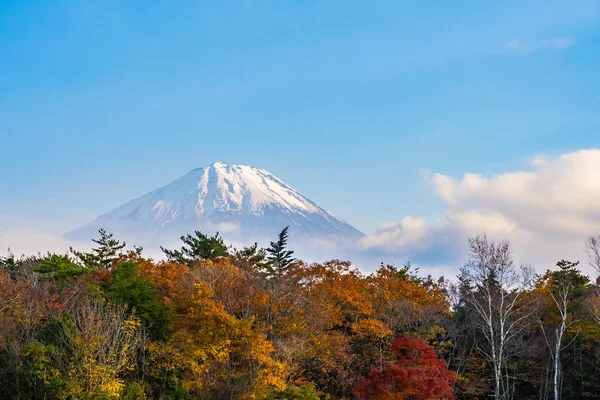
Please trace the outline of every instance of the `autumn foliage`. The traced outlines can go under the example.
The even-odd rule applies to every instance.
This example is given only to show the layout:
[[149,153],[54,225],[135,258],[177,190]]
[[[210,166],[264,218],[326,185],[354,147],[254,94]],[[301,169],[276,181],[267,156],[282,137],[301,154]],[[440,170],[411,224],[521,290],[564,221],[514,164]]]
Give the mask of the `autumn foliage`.
[[[371,273],[362,272],[349,262],[337,260],[308,264],[293,258],[284,231],[270,252],[255,245],[237,250],[227,246],[219,236],[185,235],[180,251],[165,251],[166,260],[146,259],[141,248],[130,250],[103,230],[91,253],[77,252],[22,257],[0,256],[0,399],[223,399],[290,400],[345,399],[468,400],[490,398],[497,388],[490,345],[500,331],[497,319],[517,327],[505,339],[500,367],[503,399],[545,399],[557,391],[563,400],[594,397],[600,384],[600,333],[599,290],[575,269],[576,263],[536,278],[531,286],[505,290],[493,273],[478,283],[462,275],[456,284],[421,276],[409,265],[398,267],[383,264]],[[474,309],[481,303],[483,283],[490,293],[492,334],[485,330],[485,309]],[[496,297],[511,302],[511,314],[499,314],[502,305],[494,303]],[[555,299],[563,292],[564,308],[557,308]],[[555,339],[559,327],[561,343]]]
[[453,373],[448,371],[446,363],[437,357],[434,350],[422,339],[406,337],[399,337],[391,344],[392,361],[386,361],[381,369],[372,369],[368,378],[358,378],[354,391],[355,395],[359,399],[404,400],[419,400],[454,399],[452,385],[455,379]]

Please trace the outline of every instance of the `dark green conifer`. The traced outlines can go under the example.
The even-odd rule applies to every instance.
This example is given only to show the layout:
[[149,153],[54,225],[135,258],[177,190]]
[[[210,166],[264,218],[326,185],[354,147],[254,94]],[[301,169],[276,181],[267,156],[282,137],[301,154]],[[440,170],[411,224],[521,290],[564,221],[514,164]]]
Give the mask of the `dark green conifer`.
[[271,268],[274,271],[285,271],[291,263],[295,261],[295,258],[292,257],[293,251],[287,250],[287,246],[288,234],[289,226],[286,226],[280,233],[276,242],[271,242],[270,247],[266,249],[266,252],[270,254],[267,258]]
[[170,261],[190,264],[197,261],[204,260],[213,260],[218,257],[224,257],[229,255],[228,249],[218,231],[212,238],[199,231],[195,231],[195,237],[189,234],[180,237],[184,244],[180,250],[170,250],[166,249],[161,246],[161,250],[163,251]]
[[126,243],[113,238],[113,233],[107,233],[105,229],[99,229],[100,238],[91,240],[99,246],[95,248],[94,247],[90,253],[76,251],[71,246],[70,251],[74,255],[88,268],[105,268],[109,269],[114,261],[118,259],[122,249],[126,247]]

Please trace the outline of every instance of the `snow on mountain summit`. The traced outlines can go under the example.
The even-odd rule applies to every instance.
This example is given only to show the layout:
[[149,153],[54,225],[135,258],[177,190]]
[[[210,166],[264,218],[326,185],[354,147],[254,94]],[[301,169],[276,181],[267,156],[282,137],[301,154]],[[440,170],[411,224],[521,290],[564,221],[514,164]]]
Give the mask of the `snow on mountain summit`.
[[150,235],[154,236],[179,235],[198,229],[210,233],[217,230],[240,237],[249,237],[256,241],[263,237],[274,237],[279,230],[288,225],[292,234],[309,238],[332,237],[351,239],[362,237],[362,233],[317,205],[266,170],[242,165],[233,165],[217,162],[207,167],[195,169],[172,183],[150,192],[103,215],[90,223],[67,234],[70,238],[85,239],[94,231],[101,228],[129,236]]

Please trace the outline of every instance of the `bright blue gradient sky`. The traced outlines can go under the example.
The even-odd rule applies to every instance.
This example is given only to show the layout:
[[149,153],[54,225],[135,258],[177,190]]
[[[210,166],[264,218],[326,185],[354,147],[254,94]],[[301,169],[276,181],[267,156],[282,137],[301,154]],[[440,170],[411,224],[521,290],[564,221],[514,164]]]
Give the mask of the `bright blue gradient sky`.
[[410,214],[435,220],[445,212],[446,204],[432,194],[424,178],[424,169],[458,178],[467,171],[489,175],[526,168],[528,160],[536,154],[554,155],[600,145],[600,1],[388,1],[214,2],[192,1],[84,1],[0,0],[0,214],[35,222],[52,233],[62,233],[152,189],[172,181],[192,169],[218,161],[264,167],[319,204],[368,234],[384,221],[397,221]]

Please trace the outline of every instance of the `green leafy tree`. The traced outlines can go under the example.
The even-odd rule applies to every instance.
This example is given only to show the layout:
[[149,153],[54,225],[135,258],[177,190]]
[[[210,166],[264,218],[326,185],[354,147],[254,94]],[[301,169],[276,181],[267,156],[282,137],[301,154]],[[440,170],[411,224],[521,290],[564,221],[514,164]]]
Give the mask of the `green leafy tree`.
[[104,297],[113,302],[126,304],[129,309],[135,310],[135,315],[148,330],[151,335],[155,338],[164,339],[168,337],[172,331],[171,316],[171,310],[160,301],[158,291],[156,287],[150,280],[140,276],[138,272],[138,266],[135,262],[129,261],[115,265],[114,270],[113,279],[104,286]]
[[209,237],[199,231],[195,231],[195,237],[189,234],[180,237],[184,244],[180,250],[170,250],[166,249],[161,246],[161,250],[165,253],[169,260],[173,262],[191,264],[197,261],[204,260],[213,260],[219,257],[224,257],[229,255],[229,251],[218,231],[214,236]]
[[279,234],[277,242],[271,242],[270,247],[265,250],[269,254],[267,258],[269,264],[269,272],[285,271],[291,263],[296,259],[292,257],[293,251],[287,249],[287,242],[289,234],[288,231],[290,226],[286,226]]
[[126,247],[126,243],[113,238],[113,233],[108,233],[103,229],[99,229],[100,239],[93,239],[91,240],[99,246],[95,248],[94,247],[90,253],[76,251],[71,246],[70,250],[86,267],[93,268],[104,268],[109,269],[114,261],[118,259],[122,249]]
[[312,382],[298,386],[294,385],[287,386],[285,390],[281,391],[278,390],[268,394],[263,397],[259,397],[260,400],[321,400],[323,393],[317,390]]
[[21,359],[17,369],[21,383],[18,389],[20,393],[12,393],[18,398],[37,399],[41,399],[55,398],[60,389],[64,386],[64,378],[63,374],[56,366],[56,360],[64,356],[56,346],[49,345],[36,339],[33,339],[25,345],[21,353]]

